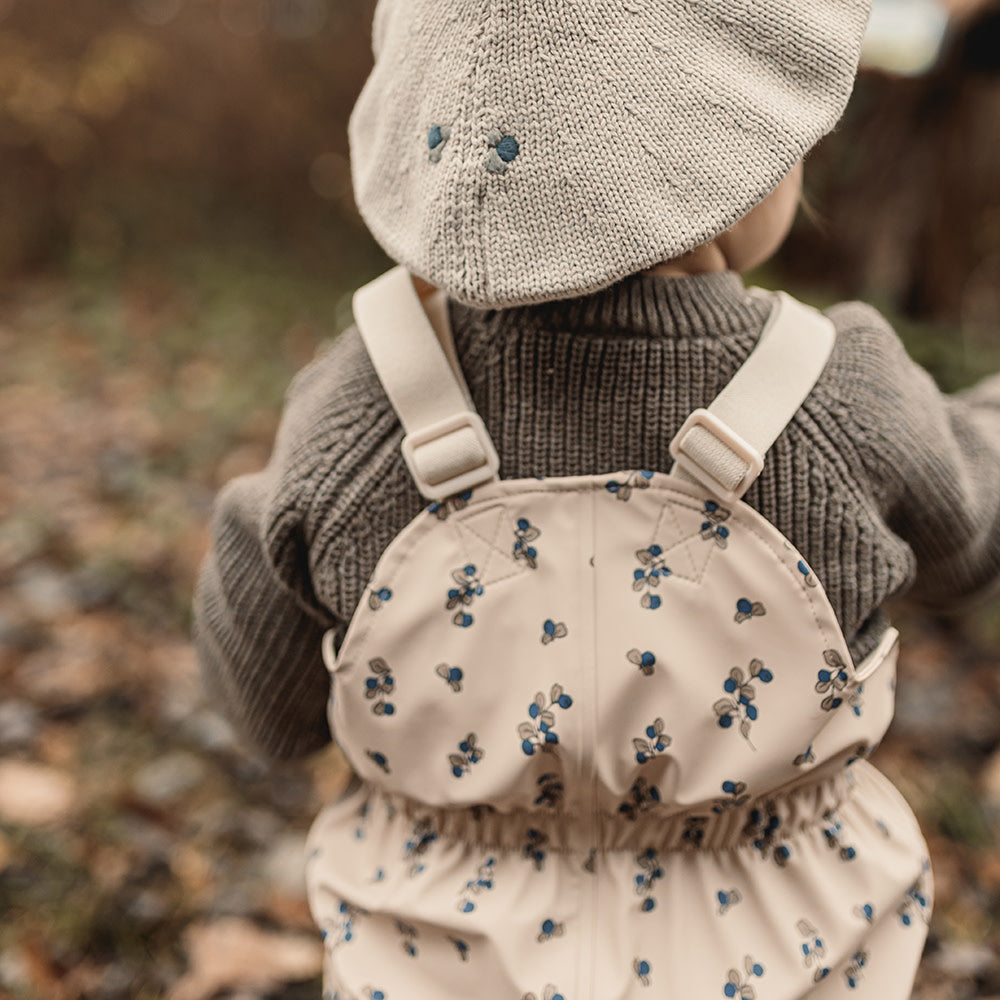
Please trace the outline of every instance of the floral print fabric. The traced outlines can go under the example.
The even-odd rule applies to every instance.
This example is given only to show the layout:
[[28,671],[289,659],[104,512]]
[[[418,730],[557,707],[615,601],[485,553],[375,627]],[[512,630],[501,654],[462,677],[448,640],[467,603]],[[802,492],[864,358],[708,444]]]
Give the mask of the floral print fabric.
[[926,931],[931,889],[925,847],[905,802],[863,759],[892,719],[895,633],[855,669],[826,597],[803,559],[773,527],[742,502],[729,508],[669,476],[635,471],[612,476],[494,483],[417,518],[386,551],[334,664],[330,716],[334,736],[362,781],[356,790],[324,811],[310,835],[309,894],[327,949],[326,991],[330,998],[550,997],[824,997],[844,993],[889,999],[907,997]]

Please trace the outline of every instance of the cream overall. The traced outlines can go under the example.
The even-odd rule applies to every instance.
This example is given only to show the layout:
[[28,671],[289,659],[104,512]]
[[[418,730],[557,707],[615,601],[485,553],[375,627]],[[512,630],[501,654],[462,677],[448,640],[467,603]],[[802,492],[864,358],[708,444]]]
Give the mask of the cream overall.
[[786,297],[778,298],[760,344],[726,393],[677,434],[672,474],[633,471],[559,479],[499,480],[493,450],[403,271],[370,285],[355,307],[359,325],[407,433],[406,457],[422,491],[439,498],[397,537],[383,556],[339,652],[323,644],[332,679],[330,726],[360,781],[320,814],[311,832],[308,871],[311,905],[326,944],[325,993],[334,1000],[638,1000],[862,997],[889,1000],[908,998],[925,937],[932,892],[927,851],[914,817],[896,790],[864,758],[884,734],[892,715],[897,636],[891,629],[871,656],[855,666],[819,580],[779,531],[739,499],[759,472],[761,456],[813,386],[830,348],[827,321]]

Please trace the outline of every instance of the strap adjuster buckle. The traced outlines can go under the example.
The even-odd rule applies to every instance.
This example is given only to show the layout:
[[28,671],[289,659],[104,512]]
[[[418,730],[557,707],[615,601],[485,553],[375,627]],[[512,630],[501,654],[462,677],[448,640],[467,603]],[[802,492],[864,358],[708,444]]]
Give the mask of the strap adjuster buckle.
[[499,470],[499,457],[480,416],[473,411],[462,411],[406,435],[402,443],[402,454],[409,470],[421,494],[432,500],[441,500],[496,478]]
[[707,488],[719,499],[730,503],[739,500],[760,474],[764,464],[762,455],[727,425],[707,409],[699,408],[691,413],[669,445],[669,451],[678,469]]

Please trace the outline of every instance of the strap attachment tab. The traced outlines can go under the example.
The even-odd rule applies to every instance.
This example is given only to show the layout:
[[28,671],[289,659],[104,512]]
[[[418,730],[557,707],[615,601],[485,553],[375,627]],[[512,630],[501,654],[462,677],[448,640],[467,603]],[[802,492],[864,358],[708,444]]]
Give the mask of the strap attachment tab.
[[480,416],[471,410],[453,414],[433,424],[410,432],[403,439],[401,452],[420,493],[431,499],[440,500],[498,477],[499,457]]
[[705,486],[723,501],[731,503],[740,498],[759,475],[764,465],[763,456],[719,418],[705,408],[699,408],[691,413],[669,445],[669,451],[679,472]]

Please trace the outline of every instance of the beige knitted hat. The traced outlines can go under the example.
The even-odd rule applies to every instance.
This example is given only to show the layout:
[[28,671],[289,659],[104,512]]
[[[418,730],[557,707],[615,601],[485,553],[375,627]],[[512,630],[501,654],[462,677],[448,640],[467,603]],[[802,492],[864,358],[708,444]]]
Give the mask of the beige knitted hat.
[[355,197],[366,223],[390,257],[466,304],[500,307],[581,295],[691,249],[727,229],[773,189],[799,158],[837,123],[852,89],[871,0],[379,0],[374,23],[375,66],[352,113],[349,129]]

